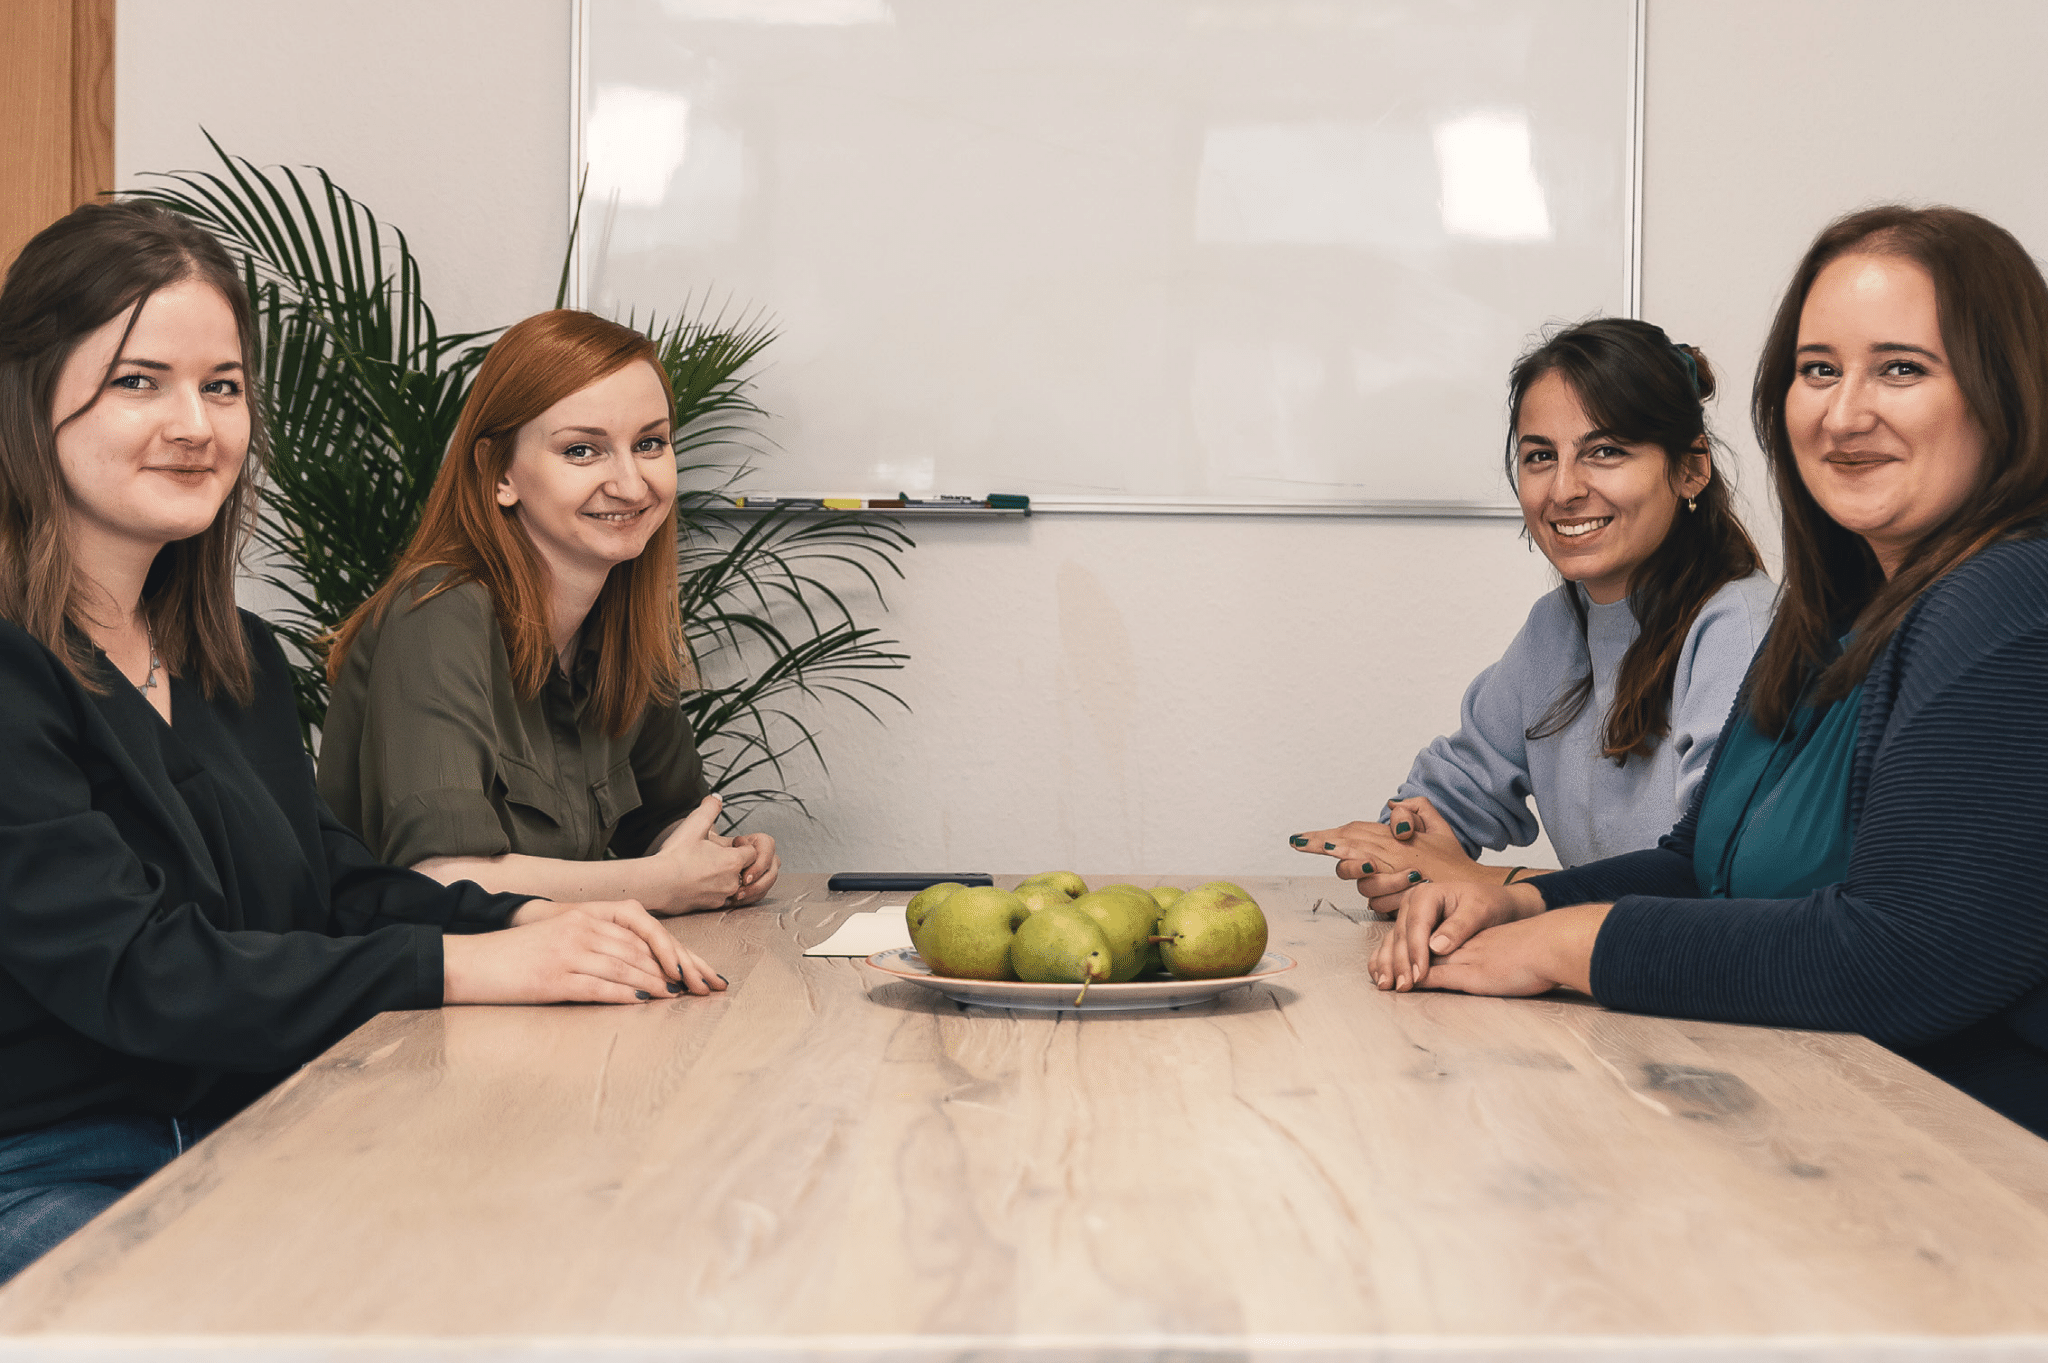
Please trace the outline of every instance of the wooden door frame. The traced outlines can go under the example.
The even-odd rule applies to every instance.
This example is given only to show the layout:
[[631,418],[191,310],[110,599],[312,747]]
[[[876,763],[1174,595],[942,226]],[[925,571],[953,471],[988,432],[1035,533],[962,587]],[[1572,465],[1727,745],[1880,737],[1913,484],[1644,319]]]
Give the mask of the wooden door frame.
[[25,241],[71,208],[113,188],[114,178],[114,33],[116,0],[0,0],[0,125],[26,134],[0,138],[0,267],[11,262]]

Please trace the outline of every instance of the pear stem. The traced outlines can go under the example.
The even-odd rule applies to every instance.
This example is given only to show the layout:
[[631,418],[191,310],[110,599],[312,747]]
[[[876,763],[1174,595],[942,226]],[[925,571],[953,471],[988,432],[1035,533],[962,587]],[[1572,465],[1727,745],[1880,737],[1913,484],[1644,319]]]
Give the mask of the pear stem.
[[1076,998],[1075,1005],[1077,1008],[1081,1006],[1085,998],[1089,985],[1093,980],[1093,975],[1085,975],[1083,980],[1081,989]]
[[1154,945],[1161,944],[1178,940],[1177,935],[1154,935],[1147,938],[1148,943]]

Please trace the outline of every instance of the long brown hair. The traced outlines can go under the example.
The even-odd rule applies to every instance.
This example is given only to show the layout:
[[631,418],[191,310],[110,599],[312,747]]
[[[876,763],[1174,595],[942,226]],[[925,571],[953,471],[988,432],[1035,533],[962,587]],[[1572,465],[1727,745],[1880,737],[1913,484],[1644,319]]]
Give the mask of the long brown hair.
[[[1519,360],[1510,375],[1510,419],[1506,463],[1511,482],[1519,472],[1518,430],[1522,405],[1530,386],[1553,373],[1567,384],[1597,428],[1624,442],[1653,444],[1663,451],[1676,518],[1663,540],[1629,578],[1629,604],[1639,631],[1623,658],[1602,733],[1602,752],[1621,766],[1632,755],[1649,756],[1669,730],[1670,698],[1685,642],[1702,606],[1723,586],[1758,571],[1761,559],[1736,513],[1723,462],[1694,498],[1697,510],[1678,509],[1677,485],[1684,460],[1712,449],[1703,409],[1716,390],[1713,370],[1698,348],[1675,345],[1661,328],[1633,319],[1599,318],[1557,330]],[[1525,735],[1532,740],[1557,734],[1576,720],[1594,692],[1590,672],[1571,683]],[[1580,591],[1566,593],[1583,639],[1588,615]]]
[[[0,614],[47,646],[90,691],[104,693],[108,685],[84,631],[87,598],[69,547],[69,505],[56,448],[57,431],[95,405],[111,378],[142,308],[157,291],[194,278],[219,292],[234,316],[240,343],[251,439],[238,480],[206,531],[163,548],[149,572],[141,608],[167,669],[195,681],[209,698],[223,693],[246,705],[254,693],[251,666],[235,602],[235,573],[257,509],[256,489],[268,446],[255,388],[258,344],[248,299],[234,264],[218,242],[194,223],[162,207],[133,201],[89,204],[76,209],[32,238],[9,268],[0,295]],[[87,405],[58,419],[53,409],[60,374],[84,337],[125,313],[128,319],[113,360]]]
[[[1811,684],[1816,704],[1841,699],[1857,686],[1920,596],[1954,567],[1994,542],[2017,535],[2048,514],[2048,284],[2024,247],[2010,233],[1976,214],[1946,206],[1926,208],[1887,205],[1850,213],[1825,227],[1801,261],[1783,297],[1759,360],[1752,401],[1755,429],[1771,468],[1783,516],[1785,579],[1780,609],[1750,679],[1750,710],[1762,731],[1779,733]],[[1915,261],[1933,277],[1942,342],[1966,404],[1986,443],[1977,485],[1951,516],[1921,536],[1888,582],[1868,543],[1827,516],[1801,480],[1786,421],[1786,404],[1795,373],[1799,322],[1817,274],[1838,258],[1856,253],[1891,255]],[[1838,659],[1835,640],[1852,628],[1855,635]]]
[[[517,322],[494,344],[477,373],[415,535],[387,582],[336,629],[327,660],[330,681],[339,677],[349,649],[365,625],[376,622],[431,567],[450,571],[421,601],[455,586],[476,581],[488,590],[506,647],[515,688],[527,698],[540,694],[556,664],[548,624],[548,574],[514,508],[498,506],[494,490],[511,463],[518,431],[558,402],[635,362],[648,363],[660,377],[673,421],[674,399],[653,342],[643,334],[585,311],[557,309]],[[613,734],[624,734],[654,700],[672,701],[689,676],[678,606],[676,512],[672,504],[638,557],[613,567],[588,617],[587,636],[600,654],[591,702],[601,723]]]

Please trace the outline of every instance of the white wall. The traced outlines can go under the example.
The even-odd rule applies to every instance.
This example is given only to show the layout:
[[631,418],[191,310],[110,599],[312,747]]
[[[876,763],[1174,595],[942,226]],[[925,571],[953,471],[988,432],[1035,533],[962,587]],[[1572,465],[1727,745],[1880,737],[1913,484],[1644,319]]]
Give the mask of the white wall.
[[[1374,811],[1421,742],[1453,723],[1463,682],[1495,657],[1549,576],[1507,523],[1140,517],[1041,518],[976,525],[912,525],[921,542],[882,622],[915,658],[894,684],[915,709],[883,726],[835,711],[824,736],[832,772],[799,777],[817,822],[775,816],[788,863],[800,869],[885,868],[1261,873],[1303,869],[1285,835]],[[1780,285],[1807,239],[1832,214],[1879,197],[1946,199],[1987,212],[2033,244],[2048,240],[2048,185],[2035,171],[2047,122],[2033,66],[2048,42],[2048,6],[2005,0],[1939,8],[1888,0],[1650,0],[1644,293],[1648,317],[1707,350],[1726,378],[1718,428],[1745,451],[1748,374]],[[561,0],[354,0],[349,5],[151,0],[119,7],[117,162],[120,173],[205,163],[199,123],[254,160],[318,163],[411,236],[448,323],[474,326],[516,319],[551,299],[565,231],[568,5]],[[1760,468],[1739,459],[1754,523],[1775,544]]]
[[2048,249],[2048,102],[2041,97],[2040,53],[2048,50],[2048,6],[2033,0],[1971,0],[1934,6],[1906,0],[1649,0],[1646,151],[1644,315],[1706,351],[1727,377],[1715,425],[1743,454],[1739,468],[1755,527],[1774,557],[1779,535],[1747,414],[1753,366],[1784,285],[1806,245],[1829,219],[1878,202],[1950,203],[1982,213],[2013,231],[2039,259]]
[[566,240],[570,13],[564,0],[121,0],[116,23],[116,176],[124,188],[148,171],[220,169],[200,130],[208,130],[232,153],[262,164],[318,165],[407,236],[432,278],[437,313],[446,330],[501,325],[552,304]]

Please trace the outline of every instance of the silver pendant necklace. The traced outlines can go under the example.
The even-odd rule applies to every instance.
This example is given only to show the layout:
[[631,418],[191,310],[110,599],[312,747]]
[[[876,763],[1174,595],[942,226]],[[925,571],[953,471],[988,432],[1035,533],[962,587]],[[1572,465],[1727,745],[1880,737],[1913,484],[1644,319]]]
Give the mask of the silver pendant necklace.
[[145,621],[146,637],[148,641],[150,653],[150,667],[145,680],[139,683],[132,683],[139,692],[146,692],[158,686],[158,676],[163,666],[154,641],[153,628]]

